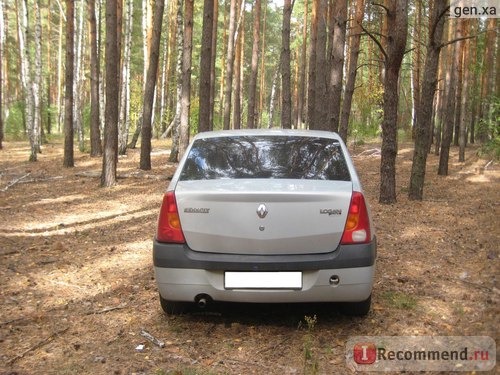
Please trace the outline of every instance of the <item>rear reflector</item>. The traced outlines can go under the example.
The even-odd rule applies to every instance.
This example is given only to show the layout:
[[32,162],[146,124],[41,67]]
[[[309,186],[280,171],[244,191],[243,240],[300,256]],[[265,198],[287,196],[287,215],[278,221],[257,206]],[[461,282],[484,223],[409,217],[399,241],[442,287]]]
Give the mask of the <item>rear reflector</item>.
[[354,191],[352,195],[351,201],[344,231],[341,242],[341,244],[349,244],[366,243],[370,241],[371,237],[369,217],[363,193]]
[[172,243],[185,243],[185,239],[182,230],[179,216],[174,191],[165,193],[159,216],[157,233],[156,237],[159,242]]

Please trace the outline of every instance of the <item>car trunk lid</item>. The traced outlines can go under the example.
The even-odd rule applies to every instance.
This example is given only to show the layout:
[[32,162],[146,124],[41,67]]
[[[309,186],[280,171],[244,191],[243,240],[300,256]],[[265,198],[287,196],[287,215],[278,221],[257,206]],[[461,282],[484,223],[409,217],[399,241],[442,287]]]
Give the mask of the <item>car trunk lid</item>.
[[182,229],[188,245],[192,250],[203,252],[237,254],[306,254],[331,252],[337,248],[343,234],[352,193],[352,182],[347,181],[296,180],[294,179],[220,179],[208,180],[178,181],[175,191]]

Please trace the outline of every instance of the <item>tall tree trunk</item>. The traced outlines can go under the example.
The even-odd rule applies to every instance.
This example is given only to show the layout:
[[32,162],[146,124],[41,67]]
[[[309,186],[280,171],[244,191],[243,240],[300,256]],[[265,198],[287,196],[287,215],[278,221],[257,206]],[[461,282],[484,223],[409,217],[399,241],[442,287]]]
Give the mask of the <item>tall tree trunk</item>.
[[[446,76],[446,85],[448,89],[446,99],[446,103],[444,119],[444,127],[441,146],[438,171],[438,175],[444,176],[448,175],[449,153],[451,144],[453,139],[453,134],[455,118],[456,101],[457,75],[457,69],[460,62],[460,50],[456,43],[450,46],[450,55],[451,65],[447,71]],[[455,38],[460,39],[462,36],[461,24],[456,23],[454,29]]]
[[211,69],[212,49],[213,45],[212,41],[214,21],[214,0],[205,0],[204,2],[202,36],[200,59],[199,97],[199,117],[198,132],[210,131],[211,80]]
[[75,26],[75,34],[76,40],[74,66],[73,104],[73,117],[74,125],[73,125],[77,132],[77,137],[80,151],[83,152],[85,147],[84,148],[83,119],[83,115],[82,111],[83,107],[83,57],[83,46],[84,42],[83,38],[84,34],[83,28],[84,10],[84,6],[83,2],[76,2],[77,6],[78,22]]
[[70,0],[66,0],[66,53],[65,60],[66,66],[65,75],[64,122],[64,167],[74,167],[73,127],[73,94],[74,42],[74,1]]
[[318,12],[319,0],[313,0],[311,15],[311,30],[310,34],[309,57],[308,82],[307,97],[307,121],[309,129],[315,129],[315,115],[316,83],[317,72],[316,71],[317,46],[318,32]]
[[292,9],[293,4],[291,0],[285,0],[283,10],[282,44],[281,61],[282,87],[282,100],[281,123],[282,128],[289,129],[292,127],[291,88],[291,71],[290,62],[291,58],[290,53],[290,29]]
[[0,0],[0,150],[3,149],[4,130],[3,111],[4,106],[3,105],[3,97],[4,85],[3,72],[4,42],[5,38],[4,31],[4,23],[3,4],[3,0]]
[[33,123],[32,136],[30,161],[37,161],[37,154],[41,152],[41,133],[42,111],[41,99],[42,93],[42,28],[41,21],[40,0],[35,0],[34,4],[35,20],[35,27],[34,38],[35,46],[34,69],[33,92]]
[[428,151],[430,147],[431,134],[431,125],[433,113],[433,105],[438,78],[439,57],[440,53],[445,20],[446,19],[445,12],[447,8],[447,1],[435,0],[431,2],[429,30],[429,39],[427,47],[427,54],[425,62],[422,82],[421,93],[418,99],[415,129],[415,147],[409,189],[409,198],[412,200],[422,200]]
[[117,36],[116,30],[118,26],[116,1],[112,0],[106,0],[106,34],[106,54],[105,58],[106,64],[106,96],[104,137],[103,162],[101,178],[101,187],[110,187],[116,184],[116,174],[118,158],[118,117],[119,97],[117,88],[119,87],[119,54]]
[[119,149],[118,151],[120,155],[125,155],[127,147],[130,122],[130,116],[129,112],[130,108],[130,70],[131,48],[133,25],[133,0],[127,0],[125,14],[125,33],[123,59],[121,71],[121,77],[122,81],[120,93],[119,125]]
[[[162,135],[166,131],[167,127],[167,122],[166,118],[167,108],[166,109],[167,103],[168,90],[169,86],[168,84],[169,76],[169,66],[170,62],[169,53],[169,36],[168,33],[163,42],[163,54],[162,58],[160,83],[161,87],[160,92],[159,106],[160,127]],[[169,11],[164,9],[164,17],[163,21],[166,25],[168,23]],[[167,34],[169,31],[167,29]]]
[[398,105],[399,96],[398,91],[399,74],[407,40],[408,16],[408,0],[390,0],[388,5],[387,18],[388,39],[385,60],[384,95],[384,105],[383,103],[384,116],[382,124],[382,142],[380,172],[381,176],[379,203],[390,204],[396,202],[396,170],[395,166],[398,146],[397,145]]
[[258,74],[259,56],[260,34],[261,3],[261,0],[255,0],[253,7],[253,40],[251,64],[251,68],[250,79],[248,89],[248,105],[247,124],[247,128],[252,129],[256,127],[256,104],[257,84]]
[[483,62],[483,67],[481,81],[481,103],[479,117],[480,125],[477,134],[477,138],[482,142],[488,141],[489,133],[488,124],[490,120],[491,95],[493,94],[495,81],[494,75],[495,63],[494,65],[496,30],[496,26],[497,18],[488,18],[486,25],[486,35]]
[[34,121],[34,110],[33,87],[33,83],[31,77],[31,73],[32,69],[30,59],[29,48],[28,43],[30,39],[29,36],[27,8],[26,0],[18,0],[18,10],[17,14],[18,22],[18,38],[21,66],[21,79],[25,103],[25,107],[24,114],[31,147],[30,160],[32,156],[34,145],[34,141],[32,132]]
[[233,87],[232,86],[233,78],[234,56],[234,42],[236,27],[236,0],[231,0],[230,3],[229,28],[228,32],[227,51],[225,74],[224,104],[224,117],[223,128],[226,130],[230,129],[232,94]]
[[[58,1],[60,11],[59,18],[59,27],[58,50],[58,55],[57,78],[57,93],[56,97],[57,119],[57,127],[58,131],[61,131],[61,124],[63,123],[64,113],[65,112],[60,109],[64,108],[64,104],[62,101],[62,85],[63,69],[62,65],[63,57],[63,26],[65,21],[66,23],[66,18],[64,10],[60,1]],[[68,37],[66,34],[66,38]]]
[[331,68],[329,80],[330,84],[329,89],[329,100],[328,113],[329,129],[338,133],[340,118],[340,110],[342,95],[342,91],[344,64],[344,53],[346,33],[347,17],[347,0],[336,0],[335,5],[333,8],[333,30],[330,32],[333,33],[332,40],[333,46],[331,58]]
[[345,87],[344,99],[342,103],[341,118],[339,128],[340,135],[345,142],[347,142],[348,127],[350,114],[352,105],[352,100],[354,93],[358,66],[358,60],[360,48],[360,44],[362,29],[361,25],[364,17],[364,8],[365,4],[364,0],[356,0],[355,13],[350,33],[350,49],[349,47],[350,54],[347,69],[347,79]]
[[[470,119],[471,106],[468,104],[472,101],[469,88],[472,83],[471,80],[471,67],[474,63],[470,58],[470,54],[471,40],[469,39],[463,42],[462,57],[462,64],[464,71],[463,80],[462,97],[460,98],[461,112],[461,117],[459,120],[459,162],[465,162],[465,151],[467,136],[467,124],[469,123]],[[470,35],[470,19],[461,19],[463,26],[463,31],[464,35]]]
[[302,46],[300,62],[300,70],[298,83],[297,106],[297,128],[301,128],[304,121],[304,108],[305,104],[306,82],[306,76],[307,54],[307,38],[308,12],[308,8],[309,0],[304,0],[304,14],[302,34],[302,40],[303,38]]
[[[260,72],[259,99],[259,103],[258,110],[256,116],[256,122],[255,127],[257,128],[261,127],[262,123],[262,118],[264,111],[266,88],[265,59],[266,61],[266,38],[261,38],[260,59]],[[265,5],[262,23],[262,30],[261,34],[266,36],[267,20],[267,11],[268,7]]]
[[316,65],[315,96],[314,103],[315,101],[314,116],[309,128],[319,130],[329,130],[328,119],[328,109],[329,105],[328,100],[328,71],[326,55],[327,35],[327,0],[319,0],[317,33],[316,50],[316,60],[314,64]]
[[177,0],[177,17],[176,15],[177,22],[176,43],[177,53],[176,74],[177,78],[176,97],[177,97],[175,115],[171,125],[172,127],[172,147],[169,159],[170,162],[177,162],[179,153],[179,137],[182,94],[182,78],[183,80],[182,68],[183,56],[182,58],[183,48],[183,42],[184,38],[183,36],[184,30],[183,21],[184,23],[183,10],[183,0]]
[[234,102],[233,119],[232,121],[234,129],[240,129],[242,124],[241,125],[242,102],[241,104],[242,96],[242,61],[244,41],[244,28],[242,28],[242,32],[238,32],[235,41],[235,50],[234,73]]
[[100,71],[99,56],[97,40],[97,32],[96,15],[95,0],[89,0],[88,3],[89,21],[90,33],[90,71],[91,103],[90,128],[90,155],[94,157],[102,155],[102,149],[100,129],[100,119],[99,96],[99,76]]
[[190,126],[189,118],[190,114],[190,104],[191,98],[190,94],[191,88],[191,75],[192,53],[193,24],[194,0],[185,0],[184,31],[182,61],[182,72],[181,105],[180,127],[179,138],[179,159],[182,158],[189,144]]
[[153,24],[153,33],[151,41],[151,45],[149,59],[149,65],[146,78],[145,85],[144,99],[142,119],[143,119],[141,135],[140,170],[151,170],[151,149],[152,127],[152,117],[155,89],[157,78],[161,36],[162,23],[164,8],[164,0],[155,0],[155,6]]
[[416,8],[415,13],[415,19],[412,38],[413,49],[412,54],[411,84],[412,94],[412,118],[413,132],[415,132],[416,124],[417,120],[416,120],[420,98],[421,85],[420,81],[421,75],[422,43],[422,0],[416,0],[415,3]]
[[[147,72],[149,65],[152,31],[152,17],[151,0],[142,0],[142,16],[143,50],[143,90],[145,91]],[[138,139],[141,134],[141,129],[143,122],[142,116],[136,123],[136,129],[134,133],[131,141],[127,148],[135,149]]]
[[219,0],[214,0],[213,20],[212,35],[211,39],[212,43],[211,53],[210,74],[210,94],[209,117],[209,130],[213,130],[214,120],[215,94],[215,89],[216,77],[215,70],[216,66],[217,46],[218,20]]

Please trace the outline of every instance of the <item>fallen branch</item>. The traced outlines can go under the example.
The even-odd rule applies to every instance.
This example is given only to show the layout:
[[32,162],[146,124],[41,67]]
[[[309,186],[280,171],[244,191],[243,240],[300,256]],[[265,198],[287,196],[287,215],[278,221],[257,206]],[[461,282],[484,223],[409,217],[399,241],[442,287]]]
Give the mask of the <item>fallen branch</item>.
[[88,315],[97,314],[101,314],[117,310],[123,309],[127,307],[127,304],[125,303],[122,304],[117,306],[105,308],[101,310],[90,312],[86,314]]
[[162,341],[153,336],[143,329],[140,333],[141,335],[150,341],[154,344],[161,348],[163,348],[165,347],[165,343]]
[[356,156],[356,157],[363,156],[369,156],[380,155],[381,151],[380,149],[376,148],[374,149],[372,149],[366,150],[362,152],[357,155]]
[[53,333],[49,336],[33,346],[29,348],[22,353],[14,357],[8,361],[7,362],[8,365],[11,365],[18,360],[21,359],[27,354],[47,344],[52,341],[55,337],[65,332],[70,328],[68,327],[65,328],[61,330],[60,330]]
[[7,191],[8,189],[18,183],[22,180],[30,175],[32,173],[28,173],[10,182],[7,186],[2,189],[3,192]]

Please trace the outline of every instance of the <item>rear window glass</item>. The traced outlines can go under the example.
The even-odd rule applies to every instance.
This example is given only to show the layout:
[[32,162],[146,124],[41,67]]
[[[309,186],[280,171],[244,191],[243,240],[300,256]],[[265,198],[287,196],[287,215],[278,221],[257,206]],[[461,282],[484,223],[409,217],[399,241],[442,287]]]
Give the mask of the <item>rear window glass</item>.
[[340,144],[335,140],[325,138],[296,136],[237,136],[200,139],[195,141],[189,153],[180,176],[181,180],[239,179],[257,179],[264,178],[287,179],[334,180],[350,181],[350,176]]

